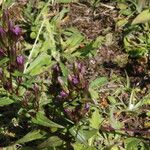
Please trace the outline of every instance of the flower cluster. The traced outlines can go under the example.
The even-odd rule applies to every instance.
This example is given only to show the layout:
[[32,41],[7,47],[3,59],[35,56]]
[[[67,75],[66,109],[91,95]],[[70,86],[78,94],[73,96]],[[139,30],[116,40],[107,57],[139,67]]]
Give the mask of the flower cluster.
[[52,80],[52,84],[50,90],[51,95],[53,96],[53,100],[56,105],[64,110],[64,114],[70,119],[75,122],[79,121],[80,117],[81,118],[88,112],[89,108],[89,98],[90,98],[88,90],[88,84],[84,77],[85,72],[85,68],[83,64],[81,63],[76,62],[70,67],[72,68],[69,68],[71,71],[68,75],[66,79],[64,79],[60,66],[57,63],[54,67],[53,65]]
[[[10,19],[8,10],[4,10],[3,13],[1,20],[0,31],[0,59],[4,61],[1,62],[3,62],[0,67],[1,71],[0,78],[4,88],[5,89],[12,92],[13,89],[12,84],[12,78],[13,74],[16,70],[20,72],[23,72],[24,68],[24,58],[20,51],[20,47],[19,45],[22,33],[22,32],[21,28],[17,25],[16,26],[14,21]],[[17,79],[17,81],[21,81],[19,80]],[[7,77],[6,75],[7,73]],[[9,73],[9,77],[8,75]]]

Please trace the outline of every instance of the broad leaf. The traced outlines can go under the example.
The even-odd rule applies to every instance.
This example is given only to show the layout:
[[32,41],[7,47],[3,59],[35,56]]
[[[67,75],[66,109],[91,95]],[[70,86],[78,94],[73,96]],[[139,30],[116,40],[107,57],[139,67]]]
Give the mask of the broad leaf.
[[138,150],[138,147],[141,141],[140,139],[134,138],[129,138],[125,140],[125,144],[126,150]]
[[62,128],[64,127],[60,125],[56,123],[55,123],[47,118],[45,115],[40,112],[39,111],[36,115],[36,118],[32,118],[32,122],[39,125],[47,127],[61,128]]
[[75,128],[72,128],[69,130],[71,134],[75,137],[77,141],[82,143],[87,144],[87,139],[85,135],[81,132],[82,131],[78,129],[74,127]]
[[4,106],[9,105],[15,102],[14,100],[7,97],[2,97],[4,98],[0,98],[0,107]]
[[95,90],[91,88],[89,88],[90,95],[93,100],[97,100],[99,97],[99,93]]
[[94,89],[99,87],[102,86],[108,82],[106,77],[100,77],[96,79],[90,83],[89,87]]
[[34,61],[29,64],[31,65],[27,68],[26,72],[31,74],[32,75],[36,75],[42,73],[48,66],[49,68],[51,64],[52,65],[51,57],[45,53],[43,53],[39,55]]
[[150,21],[150,10],[148,9],[143,11],[133,20],[132,25],[133,25],[141,23],[145,23]]
[[40,139],[44,137],[45,133],[41,133],[41,131],[39,130],[34,130],[36,131],[32,131],[27,134],[22,138],[17,141],[16,143],[21,144],[29,142],[35,140]]
[[94,113],[93,111],[92,117],[88,120],[90,121],[90,125],[92,128],[99,129],[101,122],[102,124],[103,119],[99,112],[99,110],[95,108]]
[[73,146],[74,150],[95,150],[97,149],[91,146],[88,146],[77,142],[73,144]]
[[71,134],[75,137],[76,141],[80,142],[81,143],[87,144],[89,139],[93,137],[95,134],[96,136],[97,130],[94,129],[90,130],[86,130],[81,128],[81,129],[76,128],[78,127],[74,127],[69,130]]
[[56,147],[62,145],[62,141],[59,137],[55,136],[53,136],[49,138],[45,141],[39,145],[38,146],[37,148],[40,149],[51,147]]

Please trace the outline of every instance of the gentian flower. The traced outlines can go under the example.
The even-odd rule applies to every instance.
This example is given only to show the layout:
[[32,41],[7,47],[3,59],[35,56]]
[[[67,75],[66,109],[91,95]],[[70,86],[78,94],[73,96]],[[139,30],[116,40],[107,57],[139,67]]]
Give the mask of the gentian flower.
[[88,111],[90,106],[89,103],[86,103],[84,107],[86,111],[87,110]]
[[57,72],[61,71],[60,70],[58,65],[56,63],[53,67],[53,70]]
[[17,24],[15,27],[12,21],[9,21],[9,31],[10,35],[14,40],[18,40],[21,34],[21,30],[19,26]]
[[23,71],[24,69],[24,58],[21,54],[20,56],[17,56],[16,61],[16,62],[18,66],[17,66],[19,71]]
[[18,65],[21,66],[24,64],[24,58],[21,54],[20,56],[17,56],[16,60]]
[[21,30],[19,26],[15,26],[12,30],[13,33],[17,36],[19,36],[21,34]]
[[3,57],[5,55],[3,50],[1,48],[0,50],[0,57]]
[[79,80],[77,76],[73,76],[72,78],[72,82],[75,86],[76,85],[79,83]]
[[68,95],[65,91],[61,91],[60,94],[61,99],[62,98],[66,98]]

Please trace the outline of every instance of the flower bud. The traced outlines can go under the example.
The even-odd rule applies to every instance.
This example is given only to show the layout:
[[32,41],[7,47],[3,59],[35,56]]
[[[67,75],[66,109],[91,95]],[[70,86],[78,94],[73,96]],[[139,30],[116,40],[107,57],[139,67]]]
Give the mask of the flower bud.
[[3,50],[1,48],[0,50],[0,57],[3,57],[5,55]]
[[69,94],[64,91],[61,91],[60,94],[61,99],[62,98],[66,98],[68,95]]
[[12,30],[12,32],[15,34],[13,35],[20,36],[21,32],[21,30],[19,26],[15,26]]
[[35,83],[33,87],[34,92],[37,94],[38,94],[39,90],[39,88],[37,84]]
[[6,81],[3,85],[4,89],[10,91],[12,89],[12,85],[10,81]]
[[18,66],[22,66],[24,63],[24,58],[21,54],[19,57],[18,55],[16,59]]
[[56,64],[55,64],[52,69],[54,70],[52,71],[59,72],[60,70],[60,69],[58,65]]
[[73,76],[72,78],[72,82],[75,86],[76,85],[79,83],[79,80],[77,76]]
[[20,38],[21,34],[21,30],[19,26],[18,25],[14,26],[14,23],[11,21],[9,21],[9,33],[11,38],[16,41]]
[[90,106],[89,103],[87,103],[84,105],[84,109],[87,111],[88,111]]
[[17,66],[19,71],[23,71],[24,69],[24,58],[21,54],[20,56],[17,56],[16,60]]

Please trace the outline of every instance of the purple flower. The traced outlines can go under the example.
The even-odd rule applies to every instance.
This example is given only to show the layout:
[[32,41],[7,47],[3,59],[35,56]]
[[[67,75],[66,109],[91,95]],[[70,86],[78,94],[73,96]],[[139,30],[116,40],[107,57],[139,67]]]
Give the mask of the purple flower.
[[56,63],[53,67],[53,70],[57,72],[61,71],[60,70],[58,65]]
[[16,60],[18,65],[21,66],[24,64],[24,58],[21,54],[20,56],[17,56]]
[[1,48],[0,50],[0,57],[3,57],[4,56],[4,52]]
[[19,26],[15,26],[12,30],[13,33],[17,36],[19,36],[21,34],[21,30]]
[[65,92],[63,91],[62,91],[60,93],[60,97],[65,98],[69,95]]
[[90,106],[89,103],[86,103],[84,107],[88,112]]
[[81,70],[83,65],[80,63],[78,63],[78,69]]
[[72,111],[70,109],[66,108],[64,110],[65,113],[70,114]]
[[18,40],[21,34],[21,29],[18,25],[14,26],[14,23],[11,21],[9,21],[9,31],[10,37],[11,35],[14,40]]
[[72,82],[75,86],[76,85],[79,83],[79,80],[77,76],[73,76],[72,78]]

